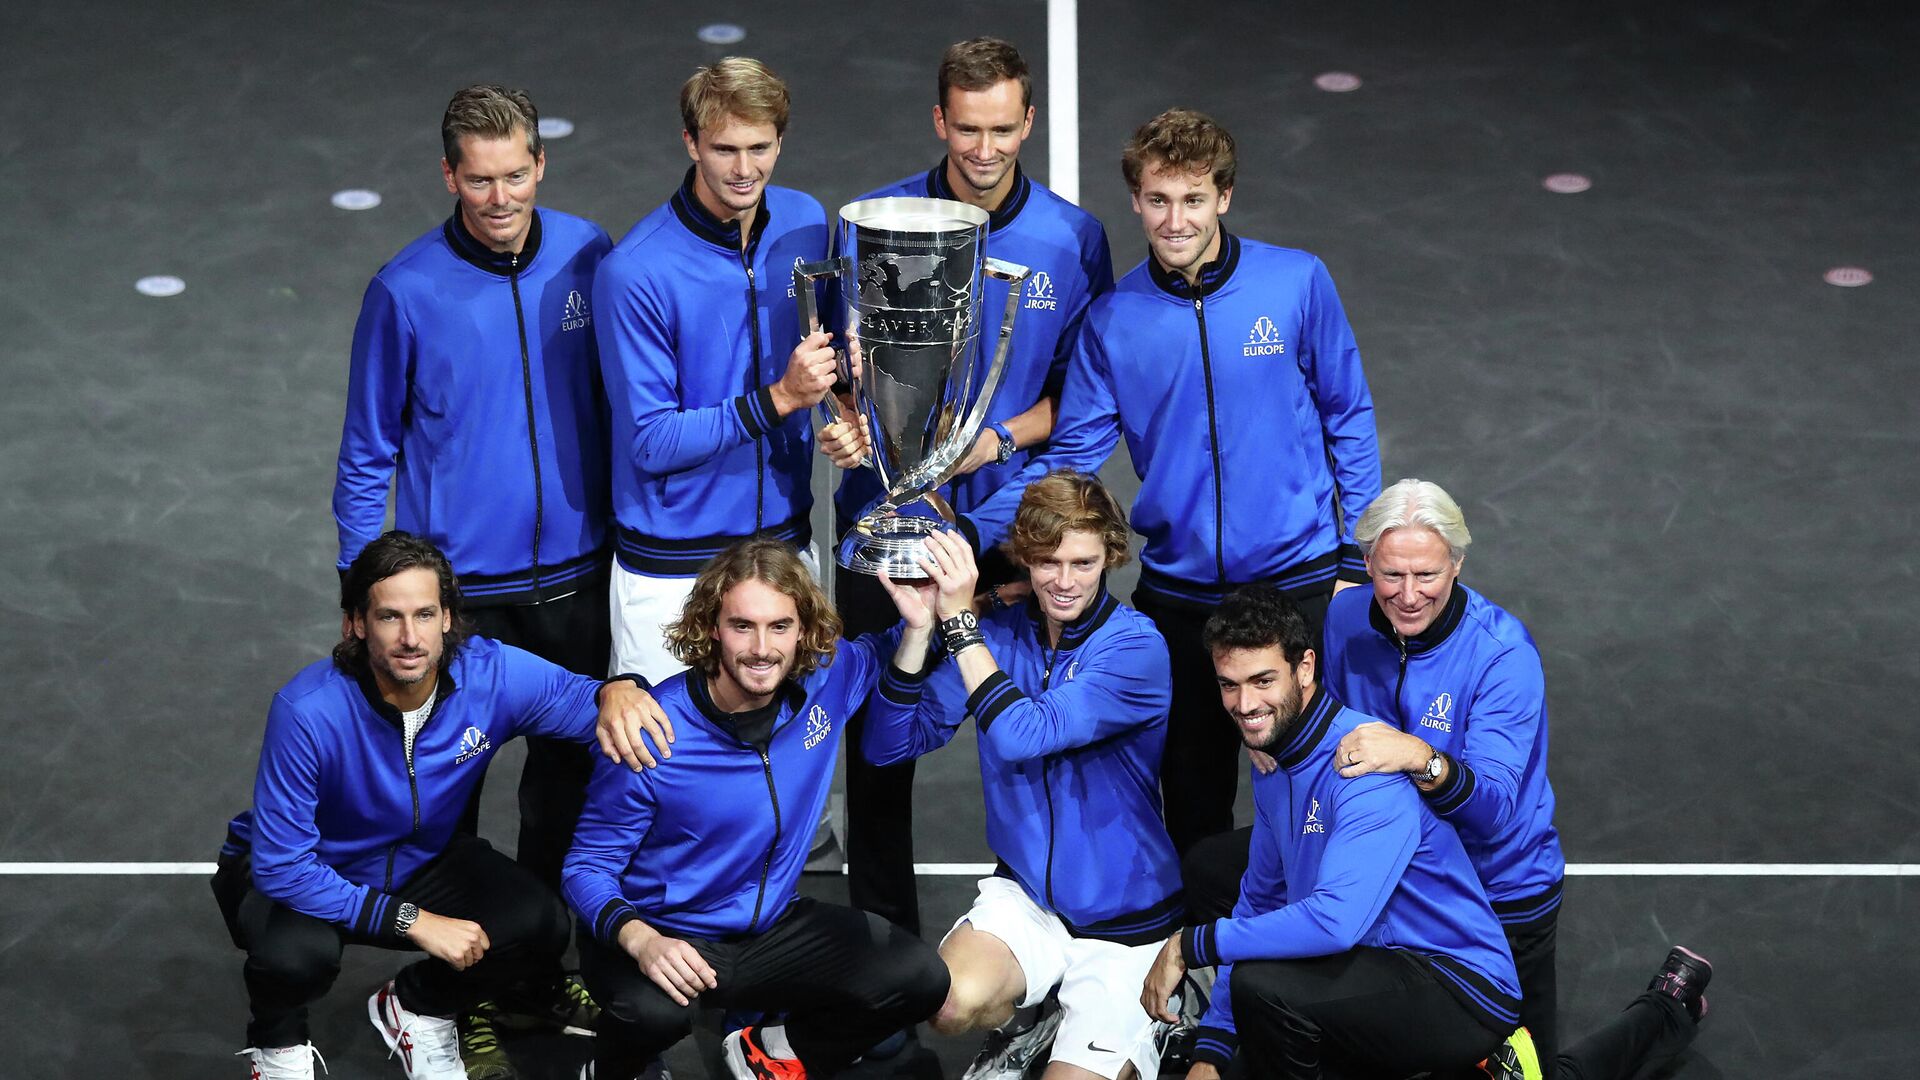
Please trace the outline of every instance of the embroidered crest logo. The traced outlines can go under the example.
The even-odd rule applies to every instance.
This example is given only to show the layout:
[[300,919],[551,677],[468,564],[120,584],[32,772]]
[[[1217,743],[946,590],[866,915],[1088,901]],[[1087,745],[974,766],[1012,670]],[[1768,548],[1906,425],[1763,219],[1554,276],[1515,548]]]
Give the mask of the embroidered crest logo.
[[1030,309],[1057,310],[1057,303],[1051,278],[1045,271],[1035,271],[1029,279],[1026,287],[1024,307]]
[[490,740],[485,732],[475,726],[469,726],[460,739],[461,752],[456,756],[454,764],[462,764],[492,750]]
[[1316,797],[1311,802],[1308,815],[1302,829],[1302,835],[1313,834],[1325,834],[1325,824],[1319,819],[1319,811],[1320,803]]
[[832,722],[825,709],[816,703],[807,715],[804,748],[810,750],[814,748],[826,739],[832,730]]
[[1451,733],[1453,729],[1449,714],[1453,704],[1451,694],[1442,692],[1430,703],[1420,721],[1421,726],[1432,728]]
[[564,333],[591,326],[592,318],[587,299],[578,289],[569,291],[565,304],[561,326]]
[[1253,324],[1246,342],[1243,346],[1243,356],[1252,357],[1285,354],[1285,341],[1281,338],[1278,326],[1268,316],[1262,316]]

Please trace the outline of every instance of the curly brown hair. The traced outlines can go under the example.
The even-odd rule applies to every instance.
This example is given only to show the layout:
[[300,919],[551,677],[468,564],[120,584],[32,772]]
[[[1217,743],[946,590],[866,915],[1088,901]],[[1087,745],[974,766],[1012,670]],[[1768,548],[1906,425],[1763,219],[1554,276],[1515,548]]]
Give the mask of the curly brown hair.
[[797,680],[833,662],[843,623],[793,547],[787,542],[763,536],[740,541],[726,548],[701,570],[685,603],[680,618],[662,628],[668,649],[677,661],[712,678],[719,673],[719,655],[716,637],[723,600],[728,592],[743,581],[757,580],[794,600],[801,633],[789,677]]
[[1023,567],[1057,549],[1068,531],[1077,530],[1098,534],[1106,551],[1106,569],[1124,565],[1130,558],[1128,521],[1117,500],[1097,478],[1069,469],[1052,471],[1029,485],[1022,497],[1008,539],[1011,557]]
[[1207,115],[1185,108],[1172,108],[1165,111],[1138,128],[1122,150],[1122,171],[1130,192],[1139,193],[1143,174],[1149,169],[1181,170],[1192,173],[1210,171],[1217,191],[1233,189],[1237,170],[1234,139],[1226,129]]
[[401,530],[390,530],[365,546],[341,576],[341,611],[350,618],[340,642],[332,649],[333,662],[341,671],[357,675],[369,669],[368,644],[352,631],[351,618],[368,614],[371,589],[381,581],[410,569],[423,568],[435,573],[439,583],[440,605],[450,618],[451,626],[442,639],[442,667],[452,664],[473,629],[464,612],[462,594],[451,562],[431,541]]

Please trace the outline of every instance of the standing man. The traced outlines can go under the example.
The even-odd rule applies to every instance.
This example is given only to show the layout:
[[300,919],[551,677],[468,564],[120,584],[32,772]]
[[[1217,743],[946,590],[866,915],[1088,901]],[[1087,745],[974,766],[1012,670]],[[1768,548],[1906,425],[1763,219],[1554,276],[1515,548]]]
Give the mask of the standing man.
[[[1136,994],[1164,938],[1182,919],[1179,866],[1161,816],[1158,785],[1168,703],[1166,645],[1148,620],[1111,597],[1105,574],[1129,558],[1127,520],[1111,494],[1094,477],[1055,472],[1027,486],[1012,531],[1012,558],[1027,571],[1032,597],[1024,604],[973,617],[979,569],[963,537],[949,532],[929,537],[923,565],[937,586],[946,658],[928,681],[917,709],[885,694],[873,703],[863,750],[881,763],[932,752],[948,743],[969,715],[976,723],[989,844],[1001,865],[940,946],[953,983],[933,1028],[948,1036],[994,1027],[967,1080],[1019,1079],[1052,1041],[1048,1080],[1156,1078],[1160,1071],[1155,1026]],[[1057,993],[1058,1009],[1040,1017],[1041,1004]]]
[[342,580],[344,632],[330,659],[314,662],[274,695],[251,804],[231,825],[213,886],[234,941],[248,953],[244,971],[251,1011],[248,1054],[257,1079],[306,1080],[314,1076],[306,1010],[338,976],[343,945],[361,944],[426,953],[374,993],[367,1008],[375,1026],[412,1080],[464,1080],[466,1073],[452,1018],[513,983],[557,981],[569,923],[559,897],[527,870],[456,826],[494,753],[514,736],[539,735],[589,745],[595,738],[628,769],[654,764],[639,731],[661,748],[672,739],[637,684],[579,676],[512,646],[468,634],[453,567],[432,543],[396,530],[359,551]]
[[1626,1078],[1668,1062],[1688,1046],[1707,1007],[1703,991],[1713,971],[1707,961],[1684,947],[1674,946],[1648,988],[1611,1023],[1556,1059],[1556,925],[1565,865],[1553,819],[1555,800],[1547,774],[1547,712],[1541,656],[1519,619],[1457,581],[1471,537],[1458,504],[1438,484],[1407,478],[1386,489],[1361,515],[1355,532],[1374,586],[1334,599],[1325,630],[1326,683],[1333,692],[1381,720],[1360,724],[1339,746],[1342,776],[1407,773],[1430,808],[1459,832],[1512,948],[1522,992],[1522,1016],[1544,1061],[1559,1077]]
[[605,1010],[595,1043],[595,1075],[605,1080],[631,1077],[691,1031],[695,1005],[785,1012],[785,1020],[729,1034],[723,1052],[734,1077],[775,1080],[833,1073],[892,1032],[934,1013],[947,993],[947,972],[930,946],[870,913],[797,895],[797,885],[831,782],[847,719],[877,687],[885,697],[906,697],[917,688],[933,622],[932,587],[891,589],[905,623],[900,629],[840,642],[840,621],[791,543],[763,536],[731,545],[701,571],[667,637],[675,658],[688,669],[655,690],[678,735],[670,768],[644,775],[613,763],[597,770],[566,867],[566,895],[580,921],[583,973]]
[[1372,719],[1345,707],[1317,683],[1313,633],[1295,605],[1276,588],[1251,585],[1228,596],[1206,623],[1204,641],[1216,664],[1219,694],[1246,746],[1275,758],[1278,768],[1255,776],[1251,863],[1232,916],[1199,923],[1167,939],[1142,991],[1142,1005],[1164,1021],[1175,1019],[1167,999],[1188,967],[1218,965],[1215,993],[1197,1038],[1189,1080],[1212,1080],[1237,1055],[1240,1075],[1355,1076],[1461,1075],[1495,1051],[1517,1022],[1518,987],[1507,945],[1457,833],[1435,817],[1406,779],[1392,774],[1345,778],[1335,749],[1349,733]]
[[[1005,373],[971,453],[944,494],[957,513],[969,511],[1002,487],[1047,440],[1053,429],[1066,364],[1090,300],[1112,288],[1111,258],[1104,229],[1094,217],[1027,177],[1019,166],[1019,152],[1033,128],[1032,81],[1027,63],[1010,43],[995,38],[974,38],[948,47],[939,67],[932,128],[947,150],[935,166],[861,198],[910,196],[960,200],[989,212],[988,254],[1032,269],[1022,299]],[[912,845],[912,757],[886,768],[873,766],[855,752],[847,757],[849,890],[852,903],[917,932],[920,928]],[[876,580],[848,572],[836,577],[837,604],[853,633],[879,629],[893,612]],[[872,469],[854,468],[844,476],[836,495],[837,533],[843,534],[882,492]],[[1005,311],[1007,283],[987,278],[980,310],[993,313]],[[846,444],[852,427],[835,424],[822,432],[821,446],[830,453]],[[989,561],[990,586],[1013,576]],[[865,713],[855,716],[853,746],[858,747]],[[991,350],[993,335],[980,334],[977,348]],[[988,364],[974,365],[977,379],[984,379]]]
[[1002,540],[1024,485],[1056,467],[1095,473],[1123,436],[1142,484],[1130,516],[1146,542],[1135,602],[1163,633],[1172,659],[1172,703],[1163,776],[1168,830],[1182,853],[1201,837],[1229,830],[1240,768],[1231,730],[1219,724],[1212,662],[1199,639],[1209,611],[1239,583],[1271,583],[1298,602],[1314,634],[1334,590],[1364,580],[1364,564],[1351,541],[1353,520],[1379,489],[1379,465],[1371,398],[1351,329],[1326,267],[1312,254],[1239,238],[1221,227],[1235,183],[1234,141],[1225,129],[1201,113],[1173,108],[1140,127],[1123,152],[1122,168],[1152,253],[1090,308],[1068,372],[1051,446],[961,522],[980,551]]
[[636,224],[605,259],[593,287],[601,356],[611,408],[616,556],[612,572],[613,669],[661,681],[681,668],[663,640],[663,626],[677,618],[699,568],[739,538],[764,532],[801,549],[810,544],[810,410],[832,387],[835,363],[824,332],[802,341],[791,279],[794,262],[820,260],[827,250],[826,216],[811,196],[769,185],[790,113],[788,87],[756,59],[730,57],[696,71],[681,88],[682,139],[692,164],[669,201]]
[[[333,501],[342,571],[381,530],[390,486],[394,489],[396,527],[423,536],[444,550],[461,576],[474,625],[483,636],[522,648],[578,674],[598,676],[607,671],[607,446],[605,404],[588,296],[610,239],[593,222],[533,205],[546,162],[535,107],[524,91],[477,84],[454,94],[442,119],[443,179],[456,204],[447,221],[417,239],[378,272],[367,289],[354,335],[348,393]],[[591,766],[590,754],[574,741],[529,736],[519,790],[518,860],[555,890]],[[518,988],[504,1004],[514,1013],[543,1015],[558,1001],[563,1023],[590,1024],[591,1010],[572,983],[555,988]],[[488,1012],[461,1019],[473,1062],[489,1059],[506,1075]],[[477,832],[478,785],[462,827]]]

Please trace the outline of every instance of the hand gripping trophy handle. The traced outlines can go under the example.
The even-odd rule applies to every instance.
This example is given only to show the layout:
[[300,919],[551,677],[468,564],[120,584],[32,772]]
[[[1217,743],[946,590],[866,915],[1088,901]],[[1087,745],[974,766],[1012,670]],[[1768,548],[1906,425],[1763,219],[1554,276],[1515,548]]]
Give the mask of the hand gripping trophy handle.
[[[819,315],[815,283],[822,279],[841,279],[851,274],[852,259],[843,256],[812,262],[796,260],[793,271],[793,288],[798,302],[803,337],[819,332],[824,328]],[[858,401],[857,375],[849,361],[848,353],[845,348],[835,350],[839,381],[853,388],[854,398]],[[835,395],[830,393],[815,406],[824,426],[834,424],[843,420]],[[847,336],[851,341],[853,329],[849,326]],[[870,459],[863,457],[860,465],[867,465]]]

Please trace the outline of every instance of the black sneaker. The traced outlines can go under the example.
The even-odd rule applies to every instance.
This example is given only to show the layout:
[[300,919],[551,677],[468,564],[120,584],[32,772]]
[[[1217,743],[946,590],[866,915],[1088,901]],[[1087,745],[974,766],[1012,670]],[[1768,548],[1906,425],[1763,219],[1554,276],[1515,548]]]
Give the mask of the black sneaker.
[[493,1018],[494,1005],[488,1001],[477,1005],[470,1011],[456,1017],[460,1055],[468,1080],[519,1080],[519,1074],[500,1042]]
[[1712,964],[1705,958],[1682,946],[1676,945],[1671,949],[1658,973],[1649,984],[1649,989],[1672,997],[1681,1002],[1696,1025],[1703,1020],[1709,1009],[1704,991],[1712,977]]
[[577,976],[566,975],[556,984],[541,986],[515,986],[502,993],[489,1010],[494,1021],[503,1029],[516,1032],[535,1030],[556,1030],[569,1035],[591,1036],[597,1027],[599,1008]]

